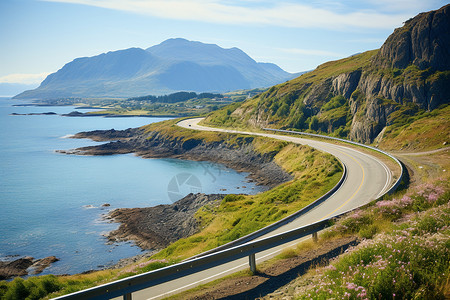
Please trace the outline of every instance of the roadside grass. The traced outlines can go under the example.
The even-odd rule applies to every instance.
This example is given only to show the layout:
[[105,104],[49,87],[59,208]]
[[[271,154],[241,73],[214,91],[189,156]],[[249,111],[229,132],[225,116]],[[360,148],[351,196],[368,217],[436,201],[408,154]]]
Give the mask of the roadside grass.
[[161,268],[178,262],[179,261],[159,260],[152,259],[147,261],[142,260],[137,263],[118,269],[110,269],[82,274],[58,276],[52,275],[37,276],[24,279],[18,277],[11,281],[0,281],[0,299],[5,300],[20,300],[25,299],[29,300],[42,299],[47,299],[71,293],[123,278]]

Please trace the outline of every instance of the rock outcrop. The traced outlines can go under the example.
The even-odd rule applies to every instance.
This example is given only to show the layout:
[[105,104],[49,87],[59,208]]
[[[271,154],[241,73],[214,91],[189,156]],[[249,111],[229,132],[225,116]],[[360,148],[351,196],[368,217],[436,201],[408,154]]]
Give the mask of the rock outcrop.
[[190,194],[173,204],[159,205],[154,207],[138,208],[126,208],[116,209],[110,212],[108,217],[121,224],[118,229],[109,233],[107,237],[111,242],[133,240],[137,245],[143,249],[152,250],[159,250],[178,240],[189,236],[196,233],[199,229],[199,220],[194,217],[199,208],[206,205],[218,205],[225,195],[219,194]]
[[429,68],[442,71],[450,69],[449,51],[450,49],[450,5],[446,5],[439,10],[423,13],[405,22],[403,27],[395,29],[394,33],[388,37],[375,58],[374,62],[383,67],[403,69],[413,64],[423,70]]
[[[414,18],[406,21],[404,26],[395,30],[371,61],[372,67],[367,70],[357,70],[353,72],[341,74],[332,79],[333,86],[330,92],[334,95],[341,95],[350,100],[351,111],[353,119],[349,137],[354,140],[368,143],[372,142],[389,123],[388,119],[391,114],[399,108],[396,104],[403,105],[412,103],[426,110],[432,110],[442,104],[450,102],[450,83],[448,74],[441,74],[440,71],[450,71],[450,4],[438,10],[420,14]],[[356,91],[360,92],[365,102],[365,109],[357,107],[356,101],[350,96]],[[412,73],[421,77],[415,78],[407,77]],[[388,99],[395,103],[382,101]],[[432,74],[438,78],[431,78]],[[359,111],[361,116],[356,116]]]
[[8,261],[0,261],[0,280],[8,279],[19,276],[25,276],[29,274],[36,275],[34,274],[39,274],[46,268],[50,266],[54,262],[60,260],[54,256],[50,256],[42,259],[35,259],[29,256],[25,256],[14,260]]

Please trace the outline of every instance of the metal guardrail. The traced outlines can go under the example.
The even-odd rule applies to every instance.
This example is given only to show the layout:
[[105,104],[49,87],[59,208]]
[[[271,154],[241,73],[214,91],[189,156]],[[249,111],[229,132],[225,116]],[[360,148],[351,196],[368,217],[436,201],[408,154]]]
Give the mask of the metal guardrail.
[[131,299],[131,293],[168,281],[172,280],[233,261],[248,256],[251,268],[255,271],[254,254],[284,244],[315,233],[329,226],[331,218],[322,221],[266,238],[241,245],[225,250],[159,269],[95,287],[84,290],[56,298],[55,299],[62,300],[89,299],[102,300],[122,296],[126,299]]
[[[112,282],[56,298],[58,300],[92,299],[99,300],[109,299],[122,296],[124,300],[131,300],[131,294],[140,290],[211,268],[248,256],[250,268],[253,272],[256,270],[255,253],[263,251],[298,239],[312,234],[313,239],[317,241],[317,232],[329,226],[332,220],[348,212],[348,210],[336,216],[305,226],[269,237],[254,241],[249,242],[223,250],[197,257],[177,264]],[[386,193],[392,193],[397,188],[401,181],[404,172],[402,164],[393,156],[379,149],[354,142],[332,137],[292,131],[271,129],[267,130],[284,132],[337,140],[368,148],[382,153],[388,156],[398,163],[401,169],[401,174],[395,183]],[[314,206],[324,200],[322,197],[303,209],[309,210]],[[280,221],[290,222],[289,220],[290,216]],[[298,214],[304,213],[306,211],[300,210]],[[346,175],[346,170],[344,166],[344,172]]]
[[220,251],[239,245],[246,243],[266,234],[274,230],[291,222],[302,215],[306,213],[320,204],[327,199],[337,191],[341,186],[345,180],[347,176],[347,169],[345,165],[340,161],[339,161],[343,169],[343,173],[339,181],[333,188],[323,195],[308,205],[286,217],[263,228],[237,239],[225,244],[199,254],[190,258],[186,259],[187,260],[203,256]]

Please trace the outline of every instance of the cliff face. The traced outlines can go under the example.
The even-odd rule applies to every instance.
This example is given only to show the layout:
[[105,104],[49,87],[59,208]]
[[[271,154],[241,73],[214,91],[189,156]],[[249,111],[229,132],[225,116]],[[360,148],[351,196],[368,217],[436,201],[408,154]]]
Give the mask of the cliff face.
[[381,48],[375,59],[376,63],[382,66],[403,69],[412,64],[416,65],[421,69],[426,69],[430,67],[434,70],[448,70],[450,67],[449,53],[450,47],[450,4],[438,10],[420,14],[414,18],[406,21],[404,26],[395,30],[393,34],[389,37]]
[[[420,14],[405,22],[404,26],[396,29],[379,50],[370,51],[337,61],[324,64],[313,71],[291,81],[272,88],[257,98],[250,101],[230,114],[234,121],[257,127],[268,127],[307,129],[316,130],[367,143],[373,142],[383,129],[395,122],[394,114],[412,114],[418,110],[432,110],[443,104],[450,103],[450,4],[438,10]],[[217,123],[219,112],[207,120],[212,123]]]

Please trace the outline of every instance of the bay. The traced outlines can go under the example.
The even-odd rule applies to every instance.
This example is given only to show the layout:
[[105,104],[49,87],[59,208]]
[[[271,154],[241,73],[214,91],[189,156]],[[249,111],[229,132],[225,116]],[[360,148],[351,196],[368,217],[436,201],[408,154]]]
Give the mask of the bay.
[[[125,207],[144,207],[170,203],[190,192],[220,193],[224,188],[227,193],[255,193],[261,190],[253,183],[247,182],[246,173],[239,173],[216,163],[168,159],[143,159],[133,155],[93,156],[80,156],[59,154],[54,151],[97,144],[93,141],[62,138],[68,135],[83,131],[113,128],[117,130],[136,127],[168,119],[164,118],[132,117],[128,118],[80,117],[63,117],[59,115],[75,111],[74,107],[55,107],[11,106],[22,102],[9,99],[0,99],[0,260],[16,255],[40,258],[53,255],[60,259],[41,274],[73,274],[109,266],[121,259],[141,253],[141,249],[129,242],[108,244],[103,235],[116,228],[118,224],[105,222],[101,217],[111,209]],[[173,182],[187,174],[197,179],[194,186],[177,186],[174,192]],[[9,114],[45,113],[54,111],[57,115],[37,115],[13,116]],[[111,207],[102,207],[107,202]]]

